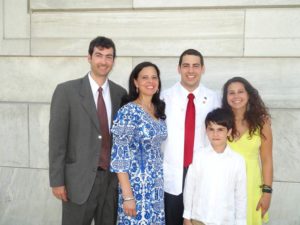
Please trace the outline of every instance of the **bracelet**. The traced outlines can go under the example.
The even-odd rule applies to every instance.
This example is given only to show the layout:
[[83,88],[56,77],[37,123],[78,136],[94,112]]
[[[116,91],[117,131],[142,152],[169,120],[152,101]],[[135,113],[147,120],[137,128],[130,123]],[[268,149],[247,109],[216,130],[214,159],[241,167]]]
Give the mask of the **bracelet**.
[[123,200],[124,202],[127,201],[135,200],[135,198],[133,197],[123,197]]
[[271,195],[272,191],[271,189],[264,189],[263,187],[262,192],[265,193],[270,193]]
[[270,193],[271,194],[273,190],[272,187],[264,184],[259,187],[262,188],[262,192],[265,193]]

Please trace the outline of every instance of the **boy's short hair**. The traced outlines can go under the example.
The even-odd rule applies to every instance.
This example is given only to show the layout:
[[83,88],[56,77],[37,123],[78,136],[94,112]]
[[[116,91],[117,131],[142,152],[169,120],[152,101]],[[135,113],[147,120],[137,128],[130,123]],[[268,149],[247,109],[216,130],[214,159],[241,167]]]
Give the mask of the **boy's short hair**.
[[226,127],[228,130],[233,128],[234,124],[234,118],[233,113],[229,110],[221,108],[217,108],[212,111],[208,113],[205,120],[205,124],[206,128],[208,127],[209,123],[215,123],[222,126]]

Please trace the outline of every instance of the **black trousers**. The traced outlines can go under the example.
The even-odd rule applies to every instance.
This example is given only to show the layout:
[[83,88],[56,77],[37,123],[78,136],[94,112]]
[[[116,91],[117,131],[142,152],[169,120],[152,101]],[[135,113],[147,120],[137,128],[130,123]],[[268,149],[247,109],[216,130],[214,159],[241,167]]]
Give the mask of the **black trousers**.
[[89,197],[87,201],[81,205],[71,202],[63,202],[62,225],[90,225],[94,219],[94,225],[112,225],[116,224],[117,212],[117,179],[116,174],[109,172],[110,171],[98,170],[97,175]]
[[[184,209],[183,200],[183,193],[182,193],[178,195],[173,195],[166,192],[164,194],[165,211],[166,225],[183,225],[183,213]],[[184,185],[185,179],[188,169],[184,167],[183,172],[183,184],[182,182],[183,187],[182,190],[184,189]]]

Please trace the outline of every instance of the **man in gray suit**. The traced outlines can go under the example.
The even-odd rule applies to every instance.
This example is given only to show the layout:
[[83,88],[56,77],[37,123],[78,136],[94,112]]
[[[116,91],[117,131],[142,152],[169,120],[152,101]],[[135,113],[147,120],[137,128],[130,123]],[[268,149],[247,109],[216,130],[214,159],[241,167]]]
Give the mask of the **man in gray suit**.
[[84,77],[76,80],[68,81],[57,86],[52,97],[50,114],[49,135],[49,164],[50,186],[55,197],[62,200],[62,225],[89,225],[94,218],[95,225],[114,225],[116,222],[117,208],[117,176],[109,171],[110,154],[111,140],[109,130],[114,115],[120,107],[122,96],[126,94],[126,90],[108,79],[108,75],[113,67],[114,61],[116,54],[115,45],[111,39],[104,37],[98,37],[90,42],[88,60],[91,66],[91,71]]

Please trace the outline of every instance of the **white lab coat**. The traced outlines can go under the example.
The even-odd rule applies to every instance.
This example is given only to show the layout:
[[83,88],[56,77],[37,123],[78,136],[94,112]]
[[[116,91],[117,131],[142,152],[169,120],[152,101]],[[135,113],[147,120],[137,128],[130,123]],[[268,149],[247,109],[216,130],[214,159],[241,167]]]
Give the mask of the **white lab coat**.
[[[165,90],[162,94],[162,98],[166,104],[166,114],[167,118],[166,120],[168,132],[168,139],[162,144],[164,176],[164,191],[173,195],[178,195],[182,193],[184,149],[184,132],[186,108],[188,100],[187,95],[190,93],[178,82],[172,88]],[[198,88],[193,91],[195,97],[194,101],[196,109],[196,122],[195,133],[194,150],[198,150],[208,145],[209,142],[205,133],[205,125],[204,123],[207,113],[220,106],[220,97],[213,91],[200,84]]]

